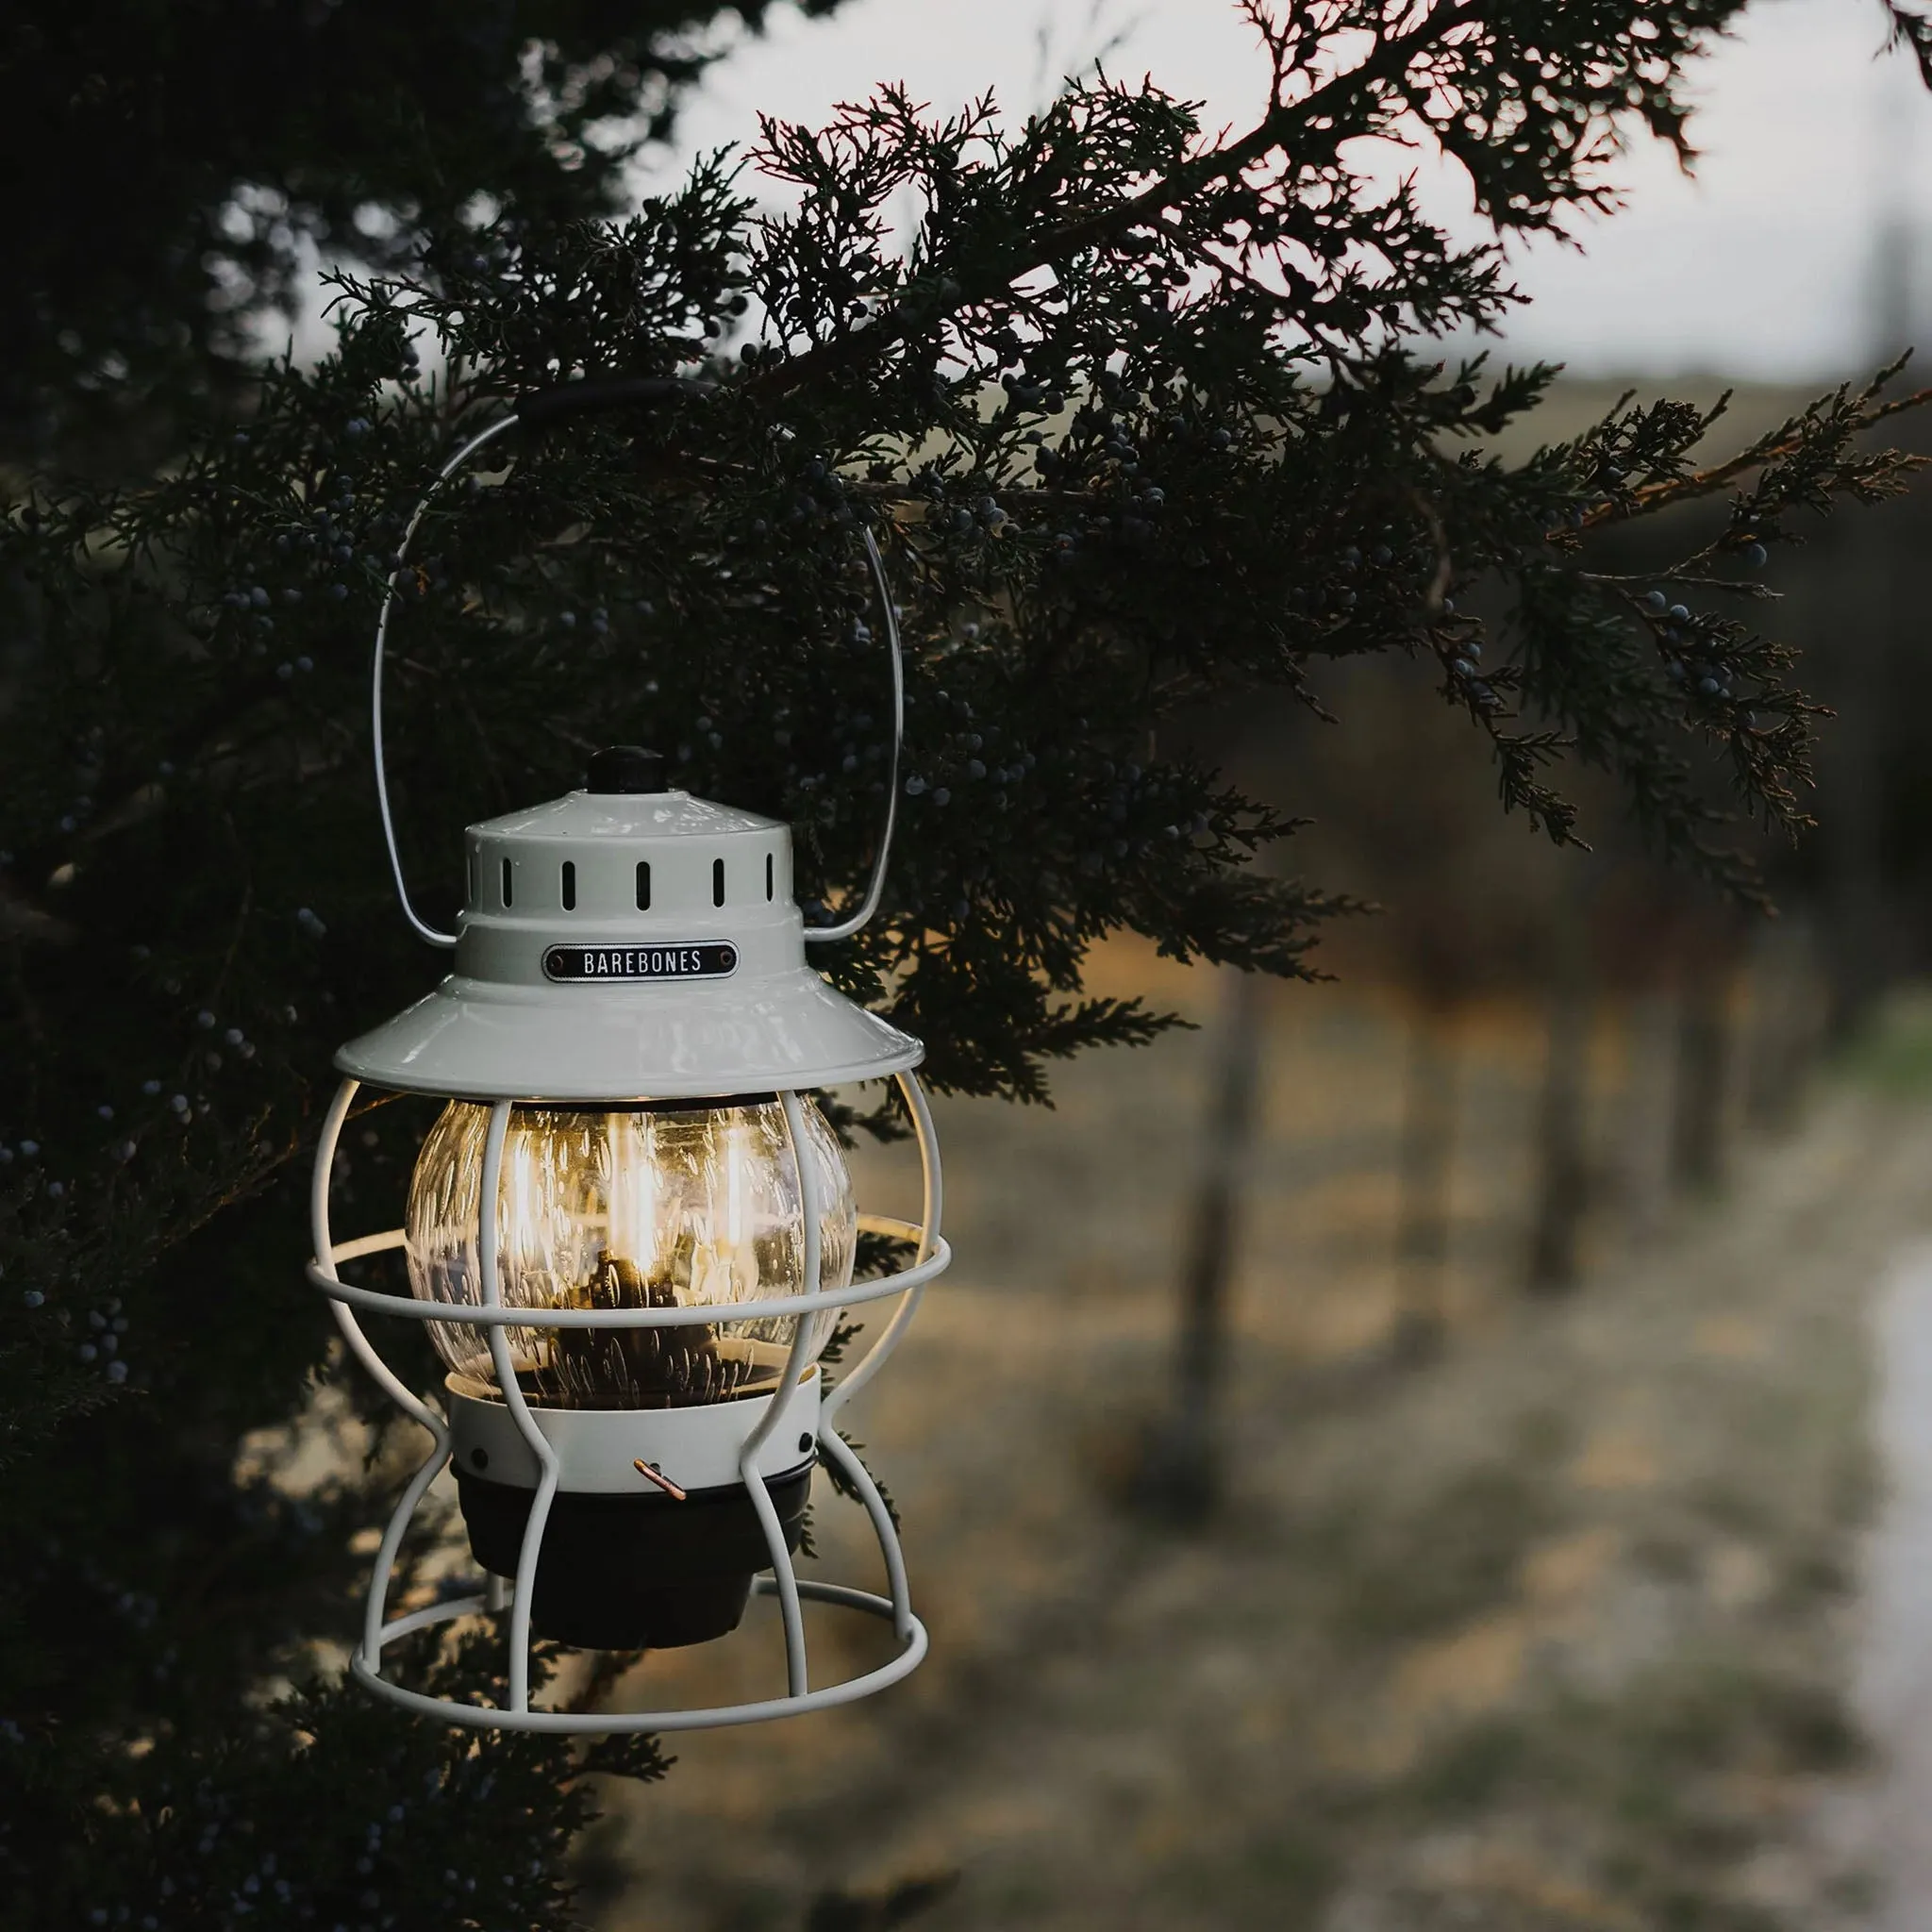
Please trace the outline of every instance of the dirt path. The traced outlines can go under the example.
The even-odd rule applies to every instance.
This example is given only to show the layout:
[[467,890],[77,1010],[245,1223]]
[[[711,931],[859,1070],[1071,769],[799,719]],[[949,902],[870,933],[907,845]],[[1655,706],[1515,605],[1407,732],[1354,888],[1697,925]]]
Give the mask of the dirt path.
[[1924,1932],[1932,1911],[1932,1249],[1919,1248],[1903,1255],[1890,1273],[1874,1311],[1875,1352],[1882,1370],[1874,1407],[1874,1430],[1887,1480],[1865,1566],[1867,1615],[1857,1690],[1857,1707],[1882,1757],[1883,1769],[1871,1792],[1865,1851],[1877,1896],[1871,1932]]
[[[1237,1302],[1229,1505],[1201,1534],[1164,1534],[1119,1504],[1130,1449],[1158,1407],[1205,1047],[1197,1035],[1074,1070],[1058,1114],[947,1108],[959,1269],[859,1418],[859,1432],[906,1512],[916,1594],[934,1629],[934,1660],[900,1692],[810,1721],[686,1739],[665,1786],[618,1799],[602,1855],[627,1881],[602,1914],[609,1931],[799,1927],[813,1896],[846,1900],[822,1925],[891,1924],[874,1903],[921,1877],[958,1874],[922,1927],[1319,1929],[1323,1932],[1863,1925],[1867,1833],[1831,1824],[1864,1803],[1848,1696],[1858,1527],[1871,1509],[1867,1307],[1893,1256],[1931,1229],[1932,1113],[1847,1084],[1821,1094],[1796,1136],[1745,1153],[1724,1201],[1686,1212],[1646,1249],[1606,1257],[1572,1300],[1535,1306],[1515,1291],[1538,1043],[1499,1026],[1479,1046],[1467,1089],[1451,1346],[1433,1367],[1396,1369],[1378,1348],[1394,1299],[1386,1237],[1402,1035],[1373,1001],[1279,1006],[1266,1048],[1267,1124]],[[707,1699],[770,1682],[772,1632],[750,1643],[650,1660],[659,1695]],[[828,1569],[858,1547],[846,1511],[819,1506]],[[1897,1358],[1932,1385],[1932,1280],[1921,1271],[1924,1347]],[[1932,1390],[1910,1380],[1887,1400],[1925,1437]],[[867,1654],[826,1624],[814,1637],[828,1666]],[[1628,1135],[1628,1108],[1609,1108],[1599,1136]],[[1907,1568],[1886,1600],[1908,1614]],[[1867,1694],[1903,1710],[1897,1684]]]

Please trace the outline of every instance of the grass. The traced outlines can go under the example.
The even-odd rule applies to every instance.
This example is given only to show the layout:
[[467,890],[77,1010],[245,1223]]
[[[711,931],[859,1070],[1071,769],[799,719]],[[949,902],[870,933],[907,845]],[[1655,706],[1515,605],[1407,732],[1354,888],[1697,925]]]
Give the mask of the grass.
[[1351,1515],[1367,1548],[1358,1550],[1338,1595],[1337,1617],[1355,1641],[1372,1642],[1411,1641],[1454,1628],[1511,1596],[1523,1559],[1554,1524],[1554,1508],[1547,1489],[1522,1468],[1499,1463],[1458,1474],[1420,1507],[1391,1520]]
[[1920,989],[1895,996],[1872,1017],[1843,1051],[1841,1065],[1845,1076],[1872,1091],[1901,1100],[1923,1101],[1932,1097],[1932,989]]

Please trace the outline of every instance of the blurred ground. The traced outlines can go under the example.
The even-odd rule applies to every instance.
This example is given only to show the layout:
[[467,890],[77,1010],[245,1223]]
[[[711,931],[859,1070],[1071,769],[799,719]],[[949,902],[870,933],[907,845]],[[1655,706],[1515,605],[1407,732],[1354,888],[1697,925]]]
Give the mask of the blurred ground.
[[[1864,1620],[1852,1587],[1871,1501],[1868,1309],[1893,1257],[1928,1231],[1932,1124],[1897,1043],[1818,1085],[1797,1128],[1776,1140],[1738,1140],[1723,1194],[1674,1206],[1640,1243],[1604,1213],[1583,1285],[1555,1302],[1522,1292],[1542,1037],[1532,1008],[1465,1020],[1446,1344],[1434,1361],[1403,1363],[1388,1347],[1400,1295],[1391,1241],[1406,1028],[1400,1008],[1368,992],[1324,987],[1271,994],[1261,1072],[1265,1114],[1236,1276],[1226,1505],[1208,1527],[1178,1533],[1124,1506],[1149,1424],[1159,1417],[1212,1031],[1080,1062],[1060,1074],[1055,1112],[967,1103],[941,1108],[956,1265],[857,1417],[857,1433],[904,1511],[916,1603],[933,1629],[933,1658],[903,1688],[846,1710],[772,1726],[680,1738],[666,1784],[617,1790],[587,1874],[606,1932],[891,1925],[926,1879],[950,1887],[916,1923],[936,1932],[986,1928],[1321,1927],[1323,1932],[1865,1925],[1884,1836],[1849,1696]],[[1601,1194],[1624,1187],[1666,1131],[1669,1072],[1642,1048],[1657,1028],[1610,1018],[1598,1027],[1591,1140]],[[690,1702],[782,1689],[775,1619],[759,1604],[733,1644],[654,1657],[619,1695]],[[820,1571],[869,1579],[857,1514],[819,1491]],[[831,1617],[813,1625],[816,1680],[885,1652]],[[891,1152],[864,1159],[861,1193],[889,1210],[913,1194],[909,1165]],[[1212,982],[1171,974],[1168,993],[1212,1024]],[[1116,953],[1123,987],[1167,969]]]

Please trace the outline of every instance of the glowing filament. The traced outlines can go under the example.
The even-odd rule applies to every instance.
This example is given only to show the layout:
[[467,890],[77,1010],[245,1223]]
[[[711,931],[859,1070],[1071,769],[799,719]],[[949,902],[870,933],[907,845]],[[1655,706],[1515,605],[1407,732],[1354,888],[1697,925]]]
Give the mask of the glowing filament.
[[648,1280],[656,1274],[658,1263],[658,1180],[651,1115],[613,1114],[607,1116],[607,1141],[610,1159],[605,1252],[610,1258],[632,1261]]

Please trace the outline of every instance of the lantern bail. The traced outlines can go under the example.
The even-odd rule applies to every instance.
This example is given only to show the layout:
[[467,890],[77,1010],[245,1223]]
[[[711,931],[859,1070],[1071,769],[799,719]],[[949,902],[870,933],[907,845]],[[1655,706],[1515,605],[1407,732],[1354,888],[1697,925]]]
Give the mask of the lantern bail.
[[[669,395],[709,396],[715,385],[672,378],[588,378],[525,396],[506,414],[467,440],[448,458],[415,506],[405,526],[379,611],[373,649],[371,687],[372,750],[379,811],[394,884],[404,916],[420,938],[436,946],[455,948],[459,936],[433,928],[417,913],[409,895],[393,824],[387,780],[383,705],[383,675],[389,627],[410,573],[405,567],[422,520],[438,494],[476,452],[514,429],[534,432],[563,417],[663,401]],[[884,819],[866,888],[849,915],[832,924],[801,927],[804,941],[821,943],[842,941],[864,929],[880,904],[896,824],[904,724],[904,672],[898,613],[878,545],[870,528],[860,525],[859,534],[879,604],[891,671],[891,737],[884,788]],[[662,758],[642,748],[625,746],[593,755],[590,791],[644,792],[662,789]],[[608,771],[613,779],[621,773],[638,782],[602,782],[599,774]],[[644,761],[658,759],[655,783]]]

